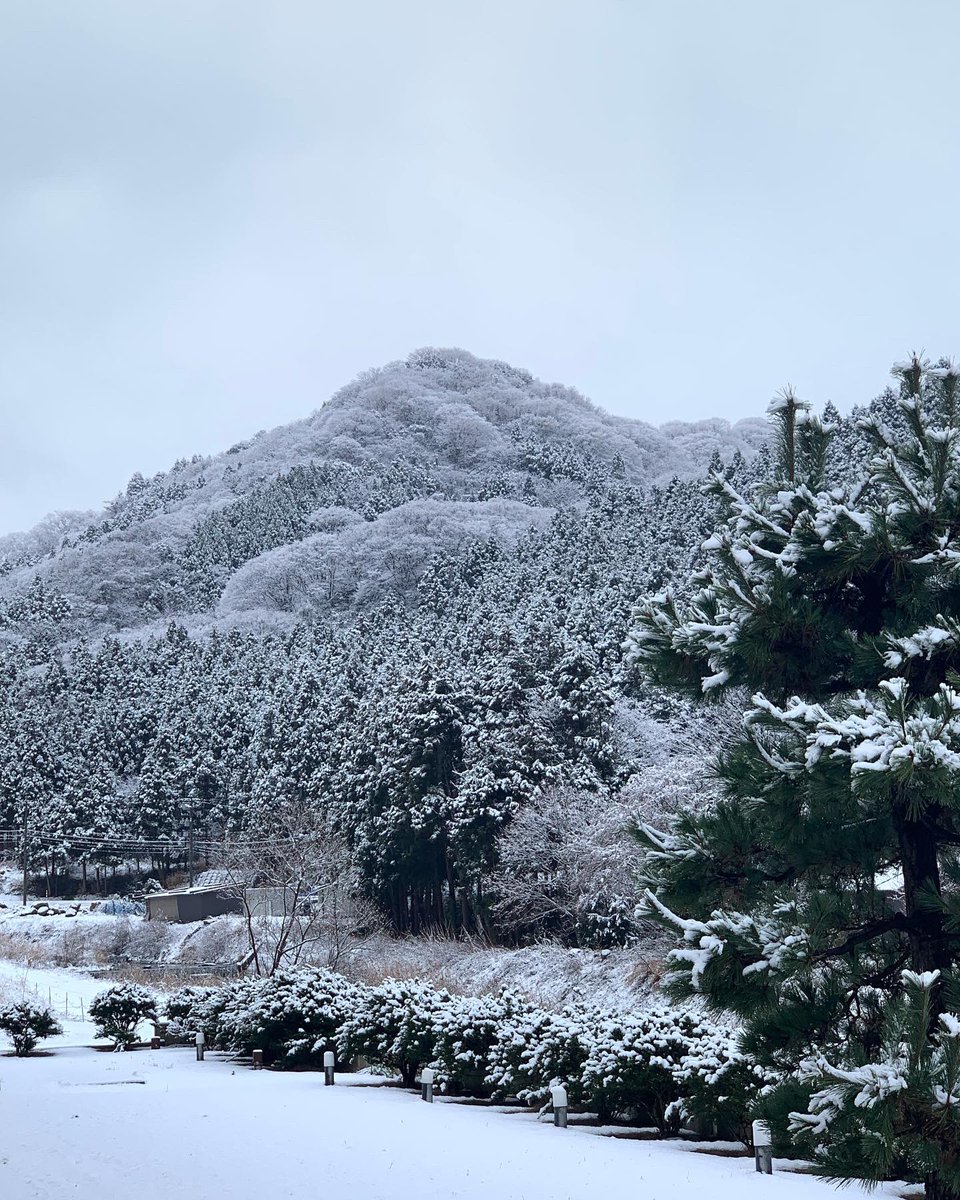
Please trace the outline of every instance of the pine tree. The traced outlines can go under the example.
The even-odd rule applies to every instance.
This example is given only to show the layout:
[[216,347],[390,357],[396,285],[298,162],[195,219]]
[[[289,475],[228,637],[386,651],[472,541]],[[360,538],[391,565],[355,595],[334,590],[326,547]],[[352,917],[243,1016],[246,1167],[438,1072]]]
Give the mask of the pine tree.
[[872,451],[865,476],[841,487],[826,479],[832,433],[788,390],[771,405],[778,470],[774,482],[747,496],[718,474],[712,484],[727,506],[728,518],[706,545],[713,559],[685,604],[667,590],[639,604],[627,654],[657,682],[714,695],[735,687],[753,692],[741,740],[718,761],[725,797],[708,811],[686,813],[668,831],[643,828],[650,909],[682,933],[683,946],[672,953],[671,987],[678,993],[698,992],[744,1018],[746,1047],[789,1074],[780,1099],[800,1098],[796,1072],[802,1071],[811,1110],[794,1114],[793,1128],[810,1136],[827,1175],[875,1180],[909,1172],[925,1182],[929,1200],[960,1197],[960,1132],[953,980],[960,951],[960,675],[960,371],[948,364],[935,368],[916,357],[894,369],[901,388],[894,423],[875,413],[861,425]]

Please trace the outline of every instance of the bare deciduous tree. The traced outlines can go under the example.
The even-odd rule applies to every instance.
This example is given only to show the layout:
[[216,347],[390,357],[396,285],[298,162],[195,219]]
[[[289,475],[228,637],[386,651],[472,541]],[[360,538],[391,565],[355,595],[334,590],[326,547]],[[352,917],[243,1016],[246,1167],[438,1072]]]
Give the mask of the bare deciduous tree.
[[379,929],[382,921],[376,909],[360,892],[349,847],[325,813],[288,801],[278,801],[265,816],[257,830],[256,842],[248,836],[224,839],[217,864],[225,878],[225,889],[240,899],[249,942],[247,962],[258,975],[273,975],[280,966],[293,966],[320,958],[335,969],[361,934]]
[[628,833],[629,809],[606,796],[555,787],[531,802],[517,815],[498,844],[501,865],[492,883],[498,897],[495,912],[502,925],[520,935],[545,934],[576,941],[586,932],[592,918],[612,908],[629,910],[640,896],[634,877],[638,856],[636,845]]

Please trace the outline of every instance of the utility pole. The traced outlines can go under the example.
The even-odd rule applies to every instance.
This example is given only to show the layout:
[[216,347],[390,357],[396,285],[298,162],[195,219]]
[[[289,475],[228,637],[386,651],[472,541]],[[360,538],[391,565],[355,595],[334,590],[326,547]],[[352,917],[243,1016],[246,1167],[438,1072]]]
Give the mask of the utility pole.
[[29,861],[28,838],[28,822],[26,797],[22,799],[22,816],[21,845],[23,878],[22,883],[22,903],[25,908],[28,901],[28,877]]
[[194,883],[195,833],[195,828],[192,818],[189,829],[189,886],[193,887]]

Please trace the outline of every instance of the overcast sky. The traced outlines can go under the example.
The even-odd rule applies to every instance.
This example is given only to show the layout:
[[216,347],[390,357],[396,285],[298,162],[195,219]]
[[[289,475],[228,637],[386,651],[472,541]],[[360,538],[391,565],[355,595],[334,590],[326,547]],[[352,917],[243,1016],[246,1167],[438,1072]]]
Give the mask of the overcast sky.
[[308,413],[358,372],[427,345],[458,345],[575,386],[607,409],[652,420],[757,414],[788,380],[807,398],[850,406],[884,387],[891,361],[920,346],[935,354],[960,352],[957,233],[960,11],[953,2],[589,0],[268,0],[29,0],[0,11],[0,532],[30,526],[48,510],[100,506],[137,470],[147,474]]

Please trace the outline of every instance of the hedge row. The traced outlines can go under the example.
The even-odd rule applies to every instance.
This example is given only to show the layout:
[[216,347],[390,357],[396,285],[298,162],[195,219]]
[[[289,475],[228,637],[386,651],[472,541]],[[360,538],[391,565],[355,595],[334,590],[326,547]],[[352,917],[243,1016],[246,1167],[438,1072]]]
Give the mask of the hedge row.
[[655,1126],[663,1136],[677,1133],[682,1120],[698,1119],[702,1131],[742,1137],[769,1078],[738,1045],[735,1033],[702,1017],[663,1007],[620,1015],[575,1004],[558,1013],[541,1010],[509,990],[483,997],[460,997],[417,980],[388,980],[376,987],[358,985],[330,971],[309,968],[278,973],[269,979],[235,981],[218,988],[184,987],[170,997],[165,1008],[171,1034],[190,1041],[201,1028],[209,1045],[249,1054],[255,1047],[263,1050],[266,1061],[280,1067],[322,1064],[323,1051],[334,1049],[344,1067],[361,1058],[413,1085],[422,1066],[432,1065],[443,1088],[451,1094],[516,1099],[534,1105],[547,1102],[553,1082],[565,1083],[571,1105],[597,1112],[601,1119],[624,1118]]

